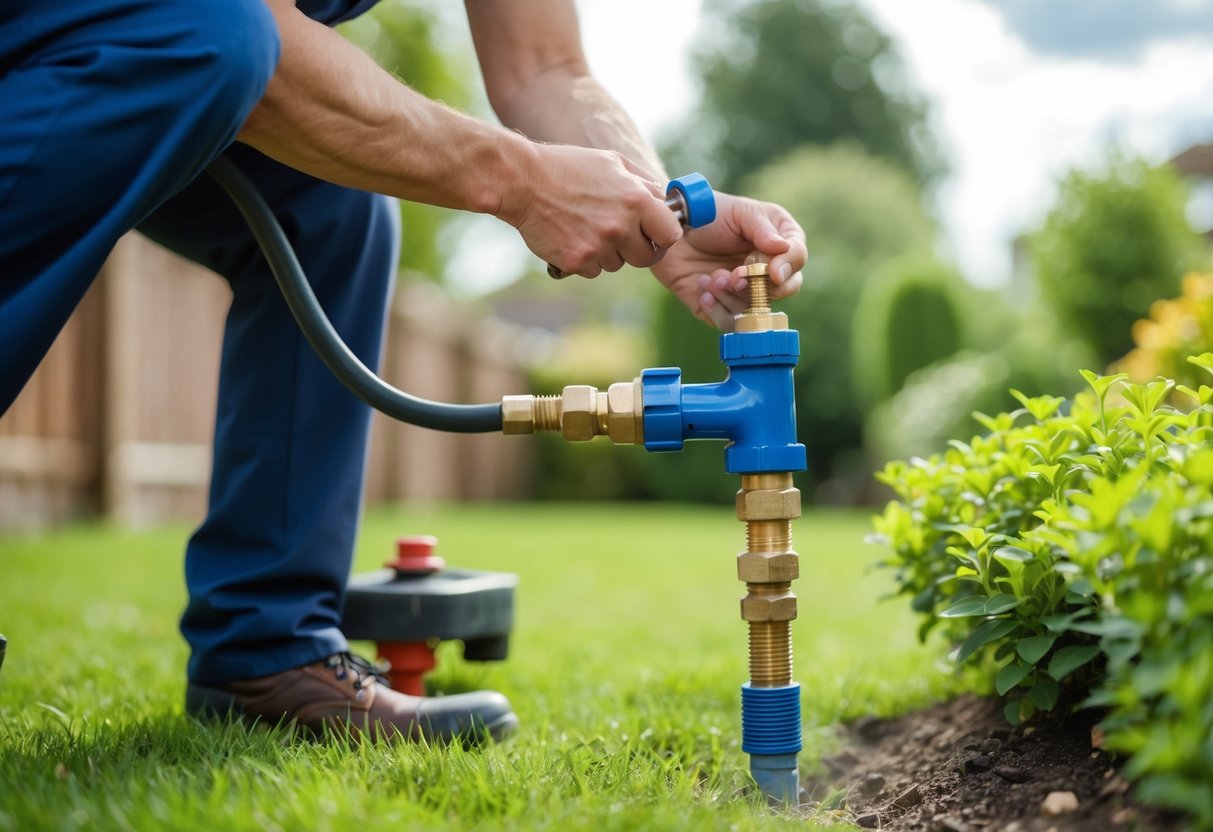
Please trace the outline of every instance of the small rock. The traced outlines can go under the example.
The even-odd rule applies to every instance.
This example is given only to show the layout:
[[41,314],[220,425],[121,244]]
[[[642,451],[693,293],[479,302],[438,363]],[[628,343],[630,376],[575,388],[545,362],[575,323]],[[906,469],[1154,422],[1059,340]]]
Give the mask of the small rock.
[[902,809],[907,809],[919,805],[922,801],[923,797],[919,789],[918,785],[912,785],[893,799],[892,804]]
[[877,772],[873,772],[866,775],[860,782],[858,789],[859,793],[865,797],[874,797],[884,790],[886,783],[886,779],[883,774]]
[[984,740],[980,743],[978,750],[987,754],[994,754],[1001,750],[1003,742],[992,737]]
[[981,754],[972,754],[965,757],[962,764],[962,772],[967,775],[984,772],[989,770],[991,766],[991,760],[989,756]]
[[980,745],[976,742],[967,742],[962,748],[962,750],[969,751],[976,751],[980,750]]
[[1041,804],[1041,814],[1049,816],[1058,816],[1076,810],[1079,805],[1077,797],[1073,791],[1055,791],[1049,793]]
[[1113,813],[1110,818],[1111,822],[1115,825],[1125,825],[1137,819],[1135,811],[1130,808],[1123,808]]
[[936,828],[941,832],[968,832],[969,828],[964,822],[959,819],[948,816],[944,816],[937,821]]
[[1024,783],[1031,779],[1031,775],[1024,769],[1013,766],[1000,766],[993,769],[994,773],[1005,780],[1012,783]]
[[856,817],[855,823],[860,827],[871,829],[876,828],[879,824],[879,815],[875,813],[866,813]]

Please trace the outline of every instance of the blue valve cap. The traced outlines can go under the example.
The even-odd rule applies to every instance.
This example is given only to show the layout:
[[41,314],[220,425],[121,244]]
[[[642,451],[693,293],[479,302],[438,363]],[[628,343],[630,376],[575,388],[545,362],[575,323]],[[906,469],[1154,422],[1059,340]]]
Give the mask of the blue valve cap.
[[712,223],[716,217],[716,205],[713,191],[707,179],[701,173],[691,173],[670,181],[666,190],[667,197],[673,190],[679,192],[686,203],[686,225],[691,228],[696,228]]

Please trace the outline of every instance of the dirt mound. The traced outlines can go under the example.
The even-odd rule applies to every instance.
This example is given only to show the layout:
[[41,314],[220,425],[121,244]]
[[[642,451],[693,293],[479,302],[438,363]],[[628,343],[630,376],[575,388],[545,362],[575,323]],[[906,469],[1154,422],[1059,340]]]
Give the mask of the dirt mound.
[[1030,727],[1012,729],[1004,720],[998,700],[964,696],[950,702],[892,720],[861,719],[849,728],[848,748],[825,759],[825,772],[804,782],[809,802],[824,801],[841,789],[845,792],[844,804],[860,827],[913,832],[952,832],[996,830],[1011,832],[1046,832],[1050,830],[1177,830],[1185,828],[1183,818],[1135,803],[1126,782],[1117,774],[1120,761],[1098,748],[1098,732],[1092,732],[1099,715],[1089,711],[1039,721]]

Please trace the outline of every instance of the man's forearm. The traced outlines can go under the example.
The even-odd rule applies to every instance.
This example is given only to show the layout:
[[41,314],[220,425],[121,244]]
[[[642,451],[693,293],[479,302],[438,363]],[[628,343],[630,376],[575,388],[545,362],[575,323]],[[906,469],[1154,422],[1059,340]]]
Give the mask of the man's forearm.
[[507,194],[529,177],[534,147],[524,138],[499,127],[475,120],[418,94],[376,66],[367,55],[328,28],[307,18],[289,2],[270,2],[279,26],[283,56],[265,95],[244,126],[239,139],[289,166],[340,184],[452,208],[499,214]]
[[497,112],[503,123],[534,139],[615,151],[624,155],[648,172],[654,181],[663,182],[667,179],[661,160],[642,136],[632,120],[610,94],[593,77],[570,68],[560,67],[543,73],[497,106]]

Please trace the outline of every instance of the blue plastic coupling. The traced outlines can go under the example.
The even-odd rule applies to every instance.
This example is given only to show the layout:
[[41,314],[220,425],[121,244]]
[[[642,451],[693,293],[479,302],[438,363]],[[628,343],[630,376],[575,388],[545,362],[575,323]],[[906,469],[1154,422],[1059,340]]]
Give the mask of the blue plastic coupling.
[[774,801],[794,805],[799,802],[799,781],[797,754],[802,748],[800,685],[796,683],[786,686],[770,688],[755,688],[747,684],[742,685],[742,750],[750,755],[751,774],[765,796]]
[[701,174],[696,172],[671,180],[665,189],[668,197],[673,191],[681,195],[685,208],[684,223],[691,228],[698,228],[714,221],[716,217],[716,205],[713,191],[707,179]]

